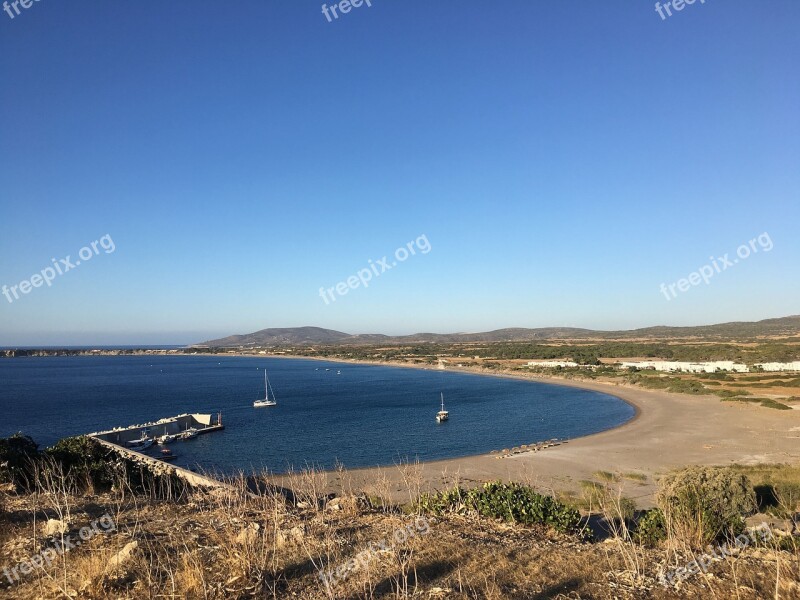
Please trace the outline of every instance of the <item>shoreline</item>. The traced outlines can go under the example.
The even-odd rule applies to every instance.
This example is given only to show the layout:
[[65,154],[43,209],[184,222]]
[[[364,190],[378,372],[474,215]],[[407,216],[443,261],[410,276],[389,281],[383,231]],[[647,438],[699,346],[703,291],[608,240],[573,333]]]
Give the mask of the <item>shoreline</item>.
[[[469,368],[458,369],[448,369],[442,371],[481,377],[490,377],[575,388],[602,393],[613,397],[631,407],[634,411],[634,415],[623,423],[601,431],[559,441],[567,441],[587,438],[604,434],[608,432],[618,430],[634,424],[641,416],[642,408],[635,398],[626,398],[619,394],[606,389],[595,389],[589,384],[605,385],[611,387],[637,390],[642,388],[607,383],[530,375],[530,377],[512,373],[489,373]],[[272,358],[296,360],[305,360],[343,364],[377,366],[432,371],[441,371],[443,370],[428,365],[373,361],[368,361],[299,356],[295,355],[276,355],[236,354],[237,357],[256,358]],[[479,453],[427,462],[437,462],[483,456],[493,456],[492,452]],[[359,467],[355,470],[386,468],[377,465],[372,467]],[[201,355],[212,357],[227,356],[231,354],[220,354],[207,354]]]
[[[606,474],[615,474],[611,486],[636,502],[638,508],[652,507],[657,477],[671,470],[692,465],[724,466],[733,464],[748,465],[800,463],[800,411],[778,411],[747,403],[723,402],[716,396],[700,396],[672,393],[613,382],[579,380],[504,372],[485,372],[472,368],[451,368],[444,371],[469,375],[510,379],[589,390],[610,395],[633,407],[635,415],[620,425],[595,433],[560,441],[559,445],[537,450],[526,449],[516,454],[481,453],[453,458],[403,464],[314,472],[323,482],[319,490],[335,493],[344,489],[355,489],[396,502],[407,501],[411,489],[424,493],[458,485],[470,487],[497,480],[525,483],[545,493],[579,497],[588,482],[604,483]],[[282,358],[342,364],[378,366],[439,371],[436,365],[338,359],[289,355],[229,354],[201,354],[209,357]],[[295,473],[270,475],[271,482],[286,487],[303,485],[302,475]]]
[[[563,441],[559,446],[537,451],[504,456],[483,453],[467,456],[401,465],[348,469],[344,475],[332,470],[324,472],[331,492],[353,486],[376,493],[388,485],[392,500],[402,500],[407,491],[410,470],[421,492],[440,490],[457,482],[468,487],[495,480],[516,481],[551,492],[579,495],[585,482],[596,480],[595,474],[601,471],[618,475],[616,485],[641,508],[653,507],[657,477],[673,469],[693,465],[724,466],[734,464],[752,465],[800,462],[800,414],[796,411],[777,411],[747,404],[722,402],[716,395],[697,396],[646,389],[624,384],[505,373],[485,373],[474,369],[446,369],[446,371],[543,383],[589,390],[610,395],[634,407],[634,417],[618,426],[595,433]],[[426,370],[440,370],[434,366],[283,355],[240,355],[267,358],[305,359],[338,364],[362,364]],[[290,483],[297,481],[295,476],[274,476],[279,481]]]

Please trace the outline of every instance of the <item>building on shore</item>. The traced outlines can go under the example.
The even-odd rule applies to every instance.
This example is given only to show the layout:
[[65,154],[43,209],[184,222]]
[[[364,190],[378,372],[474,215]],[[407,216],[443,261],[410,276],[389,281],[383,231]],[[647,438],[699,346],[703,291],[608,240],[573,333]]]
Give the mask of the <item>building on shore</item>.
[[794,361],[796,362],[781,363],[775,362],[757,364],[754,366],[760,369],[760,370],[772,372],[783,371],[800,371],[800,361]]
[[718,361],[698,363],[690,362],[662,361],[642,361],[640,362],[622,362],[622,368],[649,369],[664,372],[712,373],[725,371],[734,372],[749,372],[747,365],[730,361]]
[[567,361],[543,360],[545,361],[529,361],[527,364],[528,367],[534,367],[553,368],[562,367],[560,368],[572,367],[576,367],[580,366],[575,362]]

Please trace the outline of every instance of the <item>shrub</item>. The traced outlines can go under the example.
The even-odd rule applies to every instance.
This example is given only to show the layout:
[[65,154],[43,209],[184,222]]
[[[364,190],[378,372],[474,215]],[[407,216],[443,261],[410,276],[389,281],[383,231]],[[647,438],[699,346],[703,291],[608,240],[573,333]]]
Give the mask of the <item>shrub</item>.
[[748,391],[744,390],[729,390],[723,389],[721,390],[713,390],[712,393],[722,398],[731,398],[743,396],[749,396],[752,394]]
[[765,407],[781,410],[791,410],[791,407],[784,404],[776,401],[772,399],[765,399],[761,401],[761,405]]
[[576,534],[583,530],[581,515],[577,510],[559,502],[551,497],[538,494],[531,487],[515,483],[492,482],[466,492],[458,487],[435,494],[423,496],[419,504],[422,509],[439,514],[446,512],[473,511],[483,516],[495,518],[525,525],[547,525],[560,532]]
[[466,492],[459,487],[455,487],[435,494],[423,494],[418,503],[418,507],[424,512],[439,515],[449,512],[461,512],[465,509],[464,500],[466,496]]
[[667,538],[667,531],[663,512],[659,508],[655,508],[646,511],[640,516],[636,524],[633,534],[633,539],[638,543],[650,547],[655,547]]
[[19,433],[7,438],[0,439],[0,481],[13,484],[18,487],[26,487],[32,482],[35,462],[41,457],[37,445],[30,437]]
[[46,455],[60,464],[64,474],[81,487],[90,485],[96,488],[107,489],[111,487],[112,481],[112,476],[107,457],[109,452],[95,440],[86,436],[79,436],[62,439],[52,447],[46,450]]
[[744,527],[743,517],[753,513],[756,508],[755,493],[747,477],[728,468],[690,467],[666,476],[660,481],[656,499],[658,506],[663,512],[667,532],[669,537],[695,548],[700,548],[721,538],[734,536],[743,531]]

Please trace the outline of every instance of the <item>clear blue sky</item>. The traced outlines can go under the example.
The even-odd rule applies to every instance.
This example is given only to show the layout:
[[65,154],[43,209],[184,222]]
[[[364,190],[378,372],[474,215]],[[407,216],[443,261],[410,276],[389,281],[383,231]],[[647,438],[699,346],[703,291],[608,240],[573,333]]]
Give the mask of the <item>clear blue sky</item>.
[[[184,343],[269,327],[315,325],[353,332],[477,331],[510,326],[574,326],[612,328],[750,320],[800,313],[798,218],[800,214],[800,3],[794,0],[706,0],[661,21],[651,2],[375,0],[328,24],[318,2],[302,0],[40,1],[13,19],[0,14],[0,285],[13,286],[107,233],[116,246],[10,303],[0,295],[0,345],[154,343]],[[659,289],[766,231],[774,245],[668,302]],[[326,305],[318,288],[328,288],[424,233],[433,248]]]

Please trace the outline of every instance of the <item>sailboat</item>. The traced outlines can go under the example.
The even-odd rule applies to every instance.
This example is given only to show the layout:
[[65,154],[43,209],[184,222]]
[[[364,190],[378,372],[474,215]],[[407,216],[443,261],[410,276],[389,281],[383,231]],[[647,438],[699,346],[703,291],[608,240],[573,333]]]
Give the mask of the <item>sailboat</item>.
[[444,406],[443,393],[441,393],[441,410],[437,413],[436,418],[437,423],[441,423],[449,419],[449,412],[445,410]]
[[[261,407],[265,407],[276,406],[277,402],[275,399],[274,389],[273,391],[267,377],[267,373],[266,368],[264,372],[265,376],[265,398],[254,401],[253,406],[257,408]],[[270,391],[272,391],[272,399],[271,401],[269,395]]]

